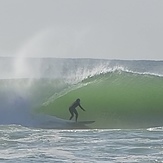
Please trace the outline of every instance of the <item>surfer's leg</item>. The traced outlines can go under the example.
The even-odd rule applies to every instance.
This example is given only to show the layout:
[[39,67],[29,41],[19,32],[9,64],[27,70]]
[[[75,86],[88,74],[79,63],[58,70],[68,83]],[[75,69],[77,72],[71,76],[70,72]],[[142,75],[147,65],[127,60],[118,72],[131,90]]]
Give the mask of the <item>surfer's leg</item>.
[[74,112],[76,116],[76,121],[77,123],[78,115],[78,111],[77,113],[76,109],[74,109]]
[[72,109],[70,108],[69,107],[70,114],[71,112],[71,117],[68,119],[71,120],[74,116],[74,114]]

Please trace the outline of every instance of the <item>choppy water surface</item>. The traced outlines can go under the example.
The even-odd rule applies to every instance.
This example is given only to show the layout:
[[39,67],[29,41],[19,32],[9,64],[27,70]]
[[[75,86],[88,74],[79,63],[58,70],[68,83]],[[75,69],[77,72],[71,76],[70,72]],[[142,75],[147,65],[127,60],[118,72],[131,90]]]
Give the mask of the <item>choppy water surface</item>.
[[159,128],[142,129],[134,130],[108,130],[110,129],[104,130],[61,130],[39,129],[33,129],[15,125],[7,125],[3,126],[0,126],[0,162],[26,162],[47,162],[86,163],[96,162],[125,163],[127,162],[132,163],[159,163],[163,162],[163,131],[161,127]]

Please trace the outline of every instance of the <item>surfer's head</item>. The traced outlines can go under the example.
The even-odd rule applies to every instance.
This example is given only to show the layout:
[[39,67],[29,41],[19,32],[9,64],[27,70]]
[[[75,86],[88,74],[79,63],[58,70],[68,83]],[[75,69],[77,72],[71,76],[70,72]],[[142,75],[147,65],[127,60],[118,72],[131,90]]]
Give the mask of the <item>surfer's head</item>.
[[75,101],[80,102],[80,99],[79,98]]

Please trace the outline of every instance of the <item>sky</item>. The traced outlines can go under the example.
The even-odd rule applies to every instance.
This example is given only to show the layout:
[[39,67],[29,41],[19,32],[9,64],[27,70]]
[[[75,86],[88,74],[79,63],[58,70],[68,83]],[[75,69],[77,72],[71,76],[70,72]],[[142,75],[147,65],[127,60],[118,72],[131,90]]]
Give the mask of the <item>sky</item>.
[[163,17],[163,0],[0,0],[0,56],[11,56],[34,57],[44,57],[67,58],[89,58],[135,60],[163,60]]

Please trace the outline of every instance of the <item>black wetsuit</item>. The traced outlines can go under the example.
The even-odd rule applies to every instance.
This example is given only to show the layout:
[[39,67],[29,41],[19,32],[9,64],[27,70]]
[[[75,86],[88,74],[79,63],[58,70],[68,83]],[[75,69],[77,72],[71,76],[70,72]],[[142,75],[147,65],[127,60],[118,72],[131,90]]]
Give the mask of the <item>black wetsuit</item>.
[[75,113],[76,117],[76,122],[78,117],[78,111],[77,113],[76,107],[78,107],[78,106],[84,111],[85,111],[80,104],[80,101],[76,100],[69,108],[69,110],[71,114],[70,121],[74,116]]

